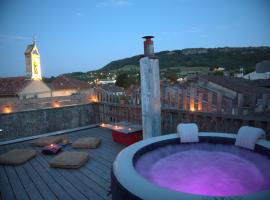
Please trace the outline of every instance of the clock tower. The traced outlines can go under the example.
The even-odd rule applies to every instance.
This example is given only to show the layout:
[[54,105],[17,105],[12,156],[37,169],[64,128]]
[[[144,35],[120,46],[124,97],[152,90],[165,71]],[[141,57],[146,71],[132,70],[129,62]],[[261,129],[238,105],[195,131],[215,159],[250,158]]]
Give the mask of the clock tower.
[[26,76],[32,80],[42,80],[41,70],[40,61],[40,55],[37,48],[35,40],[33,40],[33,44],[28,45],[25,51],[26,70]]

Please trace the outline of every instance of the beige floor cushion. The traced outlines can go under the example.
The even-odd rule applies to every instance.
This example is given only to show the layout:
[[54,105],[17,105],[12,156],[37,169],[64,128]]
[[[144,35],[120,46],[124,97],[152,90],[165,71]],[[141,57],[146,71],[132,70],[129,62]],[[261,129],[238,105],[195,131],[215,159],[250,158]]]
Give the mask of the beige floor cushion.
[[35,140],[34,140],[31,142],[32,146],[42,147],[50,144],[56,144],[62,142],[63,138],[62,136],[48,136],[50,137],[45,137],[39,138]]
[[71,152],[68,151],[66,152],[61,153],[52,159],[49,163],[50,167],[72,169],[76,168],[80,168],[83,164],[87,162],[89,158],[89,154],[85,152]]
[[1,155],[0,156],[0,164],[13,165],[18,165],[22,164],[31,159],[35,157],[37,154],[35,150],[21,149],[15,149]]
[[100,145],[101,141],[99,138],[90,137],[86,137],[84,138],[80,138],[75,141],[72,145],[73,148],[96,148]]

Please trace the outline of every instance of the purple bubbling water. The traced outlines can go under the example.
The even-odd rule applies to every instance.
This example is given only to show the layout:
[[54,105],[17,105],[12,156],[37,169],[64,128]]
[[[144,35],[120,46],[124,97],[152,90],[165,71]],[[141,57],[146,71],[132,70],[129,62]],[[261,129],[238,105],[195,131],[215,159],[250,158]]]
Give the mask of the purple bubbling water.
[[137,172],[150,181],[160,186],[181,192],[211,196],[233,196],[249,194],[268,189],[270,188],[270,162],[269,158],[254,152],[231,145],[225,145],[207,144],[204,143],[200,144],[192,144],[168,145],[146,153],[141,156],[135,164]]

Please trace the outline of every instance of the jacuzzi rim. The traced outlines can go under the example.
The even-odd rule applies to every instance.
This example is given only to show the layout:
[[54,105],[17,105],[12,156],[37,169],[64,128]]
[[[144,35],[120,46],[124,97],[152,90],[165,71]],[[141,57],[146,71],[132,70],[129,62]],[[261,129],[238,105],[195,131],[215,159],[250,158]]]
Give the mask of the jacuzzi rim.
[[[198,200],[206,197],[209,199],[218,197],[212,196],[208,196],[185,193],[175,191],[165,188],[156,185],[147,180],[138,173],[134,167],[134,164],[143,151],[149,147],[159,143],[166,143],[180,138],[177,134],[170,134],[168,135],[160,136],[147,139],[136,143],[122,150],[117,156],[113,164],[112,177],[122,188],[134,198],[143,199],[153,199],[153,194],[155,197],[155,199],[168,199],[172,200],[177,199]],[[205,132],[200,132],[199,134],[200,140],[216,140],[222,143],[234,143],[237,135],[229,133]],[[259,192],[245,195],[241,195],[241,197],[245,197],[245,199],[255,200],[256,199],[264,199],[270,196],[270,189]],[[256,144],[255,151],[268,151],[263,153],[270,156],[270,142],[265,140],[259,140]]]

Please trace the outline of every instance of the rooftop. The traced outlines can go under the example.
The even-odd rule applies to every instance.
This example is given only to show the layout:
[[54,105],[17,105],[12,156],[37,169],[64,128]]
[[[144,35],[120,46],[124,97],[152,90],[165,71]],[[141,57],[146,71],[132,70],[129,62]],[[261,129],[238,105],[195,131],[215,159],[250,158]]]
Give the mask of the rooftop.
[[78,80],[77,79],[62,75],[62,76],[57,77],[57,78],[49,84],[50,88],[54,90],[71,89],[87,89],[92,87],[86,82]]
[[27,77],[21,76],[17,76],[19,77],[12,77],[4,78],[0,78],[0,95],[17,95],[25,86],[31,82],[31,80],[26,78]]
[[217,76],[209,75],[205,75],[198,78],[203,79],[218,84],[224,87],[240,93],[246,94],[250,94],[254,95],[254,94],[258,95],[265,94],[270,94],[270,90],[266,88],[260,87],[254,82],[253,81],[241,78],[232,77],[228,77],[222,76],[223,77]]
[[79,169],[60,169],[50,168],[47,162],[55,156],[46,156],[41,153],[41,148],[37,147],[33,147],[28,143],[30,141],[2,146],[0,146],[0,154],[9,150],[17,148],[34,149],[39,153],[35,158],[20,166],[6,166],[0,165],[0,171],[1,199],[5,200],[18,199],[33,199],[37,200],[42,199],[63,199],[67,200],[72,199],[82,199],[80,200],[92,199],[96,200],[111,199],[111,196],[106,196],[110,189],[110,172],[112,164],[118,152],[125,147],[111,140],[111,131],[99,128],[93,128],[70,133],[69,132],[68,137],[72,142],[81,137],[90,136],[101,138],[102,142],[101,145],[96,149],[87,150],[85,149],[77,150],[73,149],[69,146],[64,147],[64,151],[81,151],[88,152],[90,156],[90,160],[83,166]]

